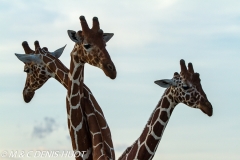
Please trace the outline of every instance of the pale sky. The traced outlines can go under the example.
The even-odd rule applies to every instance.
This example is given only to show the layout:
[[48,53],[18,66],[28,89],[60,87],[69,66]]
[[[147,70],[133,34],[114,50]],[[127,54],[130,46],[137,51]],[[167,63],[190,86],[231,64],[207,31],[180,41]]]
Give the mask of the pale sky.
[[[213,116],[209,117],[197,109],[193,109],[181,104],[177,106],[171,117],[155,155],[154,160],[239,160],[240,156],[240,129],[239,86],[238,86],[240,62],[240,0],[234,0],[223,1],[219,0],[200,1],[184,0],[153,0],[149,1],[137,0],[128,1],[124,0],[118,1],[104,0],[100,1],[64,0],[41,0],[37,1],[17,0],[0,0],[0,51],[2,56],[0,60],[0,123],[1,127],[0,136],[0,155],[3,151],[58,150],[72,150],[67,127],[67,122],[65,101],[66,91],[64,87],[54,79],[50,79],[41,89],[37,90],[32,101],[28,105],[23,101],[22,92],[27,74],[23,70],[24,64],[15,57],[14,53],[24,53],[21,43],[27,40],[31,48],[34,48],[34,41],[38,40],[42,47],[46,46],[51,52],[67,44],[66,48],[60,58],[65,65],[69,67],[70,53],[74,44],[67,35],[67,30],[81,30],[79,16],[83,14],[91,27],[93,17],[97,16],[104,32],[114,33],[113,38],[107,43],[107,49],[117,69],[117,78],[111,81],[100,69],[89,65],[85,66],[85,84],[90,88],[103,111],[110,127],[117,158],[129,146],[139,137],[152,112],[163,94],[164,90],[152,82],[156,80],[172,78],[174,72],[180,72],[179,60],[184,58],[187,63],[192,62],[196,72],[200,73],[201,82],[204,90],[213,106]],[[29,158],[11,158],[17,160],[25,160]],[[0,160],[10,160],[10,158],[0,158]],[[67,160],[72,158],[61,158]]]

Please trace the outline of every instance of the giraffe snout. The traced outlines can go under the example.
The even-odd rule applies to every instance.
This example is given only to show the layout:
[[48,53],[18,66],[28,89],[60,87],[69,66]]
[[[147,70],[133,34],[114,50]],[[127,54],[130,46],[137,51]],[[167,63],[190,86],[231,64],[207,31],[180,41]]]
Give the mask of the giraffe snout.
[[36,92],[32,92],[25,89],[24,91],[23,89],[23,98],[26,103],[29,103],[33,97],[35,93]]
[[207,114],[208,116],[212,116],[213,114],[213,108],[210,102],[208,101],[204,102],[200,102],[199,107],[201,109],[203,113]]
[[103,70],[105,74],[105,75],[112,79],[115,79],[117,75],[116,69],[113,63],[108,63],[104,65],[103,66]]

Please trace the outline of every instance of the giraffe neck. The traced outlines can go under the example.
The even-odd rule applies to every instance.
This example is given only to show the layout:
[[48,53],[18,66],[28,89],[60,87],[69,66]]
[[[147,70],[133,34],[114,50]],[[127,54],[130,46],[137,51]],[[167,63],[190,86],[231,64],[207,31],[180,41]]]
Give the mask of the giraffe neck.
[[94,159],[103,159],[107,158],[109,160],[115,160],[115,154],[114,150],[111,136],[111,132],[106,120],[100,106],[99,105],[92,94],[86,86],[84,89],[84,95],[88,101],[85,104],[86,111],[85,111],[88,122],[89,128],[92,136],[93,150],[93,155]]
[[[84,121],[83,108],[82,109],[83,101],[83,91],[82,87],[83,83],[83,75],[84,63],[78,60],[77,55],[77,51],[75,47],[74,48],[71,54],[70,69],[68,75],[69,80],[68,81],[68,88],[66,101],[68,118],[68,124],[70,135],[72,142],[73,150],[76,152],[87,152],[84,155],[83,159],[88,159],[92,152],[92,147],[90,139],[88,132],[88,128],[85,119]],[[81,159],[81,157],[80,156],[75,159]]]
[[42,50],[44,54],[43,53],[42,58],[43,64],[44,62],[47,67],[46,72],[47,72],[49,76],[54,78],[59,82],[64,85],[65,88],[67,88],[68,84],[68,75],[69,69],[59,60],[48,53],[44,50]]
[[135,159],[142,160],[142,159],[146,160],[150,160],[153,158],[163,134],[164,130],[165,129],[170,118],[172,112],[176,105],[177,105],[173,99],[171,95],[168,95],[170,88],[168,88],[163,95],[160,100],[158,104],[151,115],[148,122],[145,127],[139,138],[136,140],[132,146],[128,147],[119,159],[120,160],[131,160]]
[[[92,99],[90,93],[88,98],[84,99],[83,85],[84,73],[84,63],[79,60],[78,55],[82,55],[84,50],[76,44],[71,54],[71,58],[69,74],[67,101],[68,121],[70,134],[71,136],[73,148],[76,151],[88,151],[87,155],[92,154],[93,159],[103,160],[107,158],[114,159],[114,153],[112,145],[110,130],[109,129],[103,114],[101,111],[99,115],[97,108],[91,107],[95,104],[90,104]],[[82,141],[83,136],[88,142],[88,144]],[[102,131],[107,131],[109,134],[104,135]],[[90,128],[91,138],[88,133]],[[83,144],[86,144],[85,150],[80,150],[85,148]],[[85,114],[87,119],[88,123],[86,121],[84,114]],[[83,157],[87,159],[90,157]],[[77,53],[81,51],[82,53]]]

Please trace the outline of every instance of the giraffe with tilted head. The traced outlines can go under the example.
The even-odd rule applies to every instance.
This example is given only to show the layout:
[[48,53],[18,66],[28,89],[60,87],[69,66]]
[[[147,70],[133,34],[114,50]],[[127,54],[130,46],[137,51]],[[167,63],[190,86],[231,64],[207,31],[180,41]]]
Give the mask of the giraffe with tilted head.
[[[24,70],[27,74],[27,76],[24,89],[23,90],[23,96],[25,103],[29,103],[33,97],[35,93],[35,90],[39,89],[50,77],[53,77],[57,79],[60,83],[64,84],[64,81],[68,78],[66,72],[66,66],[57,68],[58,64],[62,64],[58,59],[61,55],[65,47],[65,46],[53,52],[49,52],[47,47],[43,47],[41,50],[38,40],[34,42],[35,47],[35,51],[31,49],[26,41],[25,40],[22,44],[25,54],[15,54],[19,60],[20,60],[25,63]],[[53,72],[48,68],[52,68]]]
[[[59,49],[54,52],[49,52],[45,46],[42,50],[36,40],[35,45],[35,52],[29,47],[27,42],[23,42],[22,45],[26,54],[15,54],[19,59],[25,63],[24,70],[27,74],[26,84],[23,91],[23,96],[26,103],[30,102],[34,95],[35,91],[41,87],[50,77],[52,77],[59,81],[66,89],[68,85],[68,75],[69,69],[62,64],[62,62],[57,58],[60,57],[64,47]],[[111,137],[111,133],[103,113],[101,109],[90,90],[85,84],[83,84],[84,100],[85,101],[84,106],[84,120],[88,122],[84,122],[86,128],[84,129],[88,130],[88,140],[91,134],[92,141],[87,141],[84,143],[80,142],[84,139],[78,139],[79,143],[83,148],[84,144],[86,149],[92,146],[92,142],[96,144],[94,137],[97,131],[95,131],[99,129],[105,141],[103,142],[107,148],[106,148],[109,159],[114,159],[114,152]],[[88,159],[92,159],[92,153],[88,153]]]
[[[72,144],[75,151],[81,151],[80,144],[77,143],[79,138],[83,138],[85,134],[84,130],[82,130],[83,118],[83,111],[82,111],[84,103],[83,83],[84,75],[84,64],[87,63],[94,66],[101,68],[108,77],[115,80],[117,72],[114,65],[106,49],[106,43],[114,34],[106,33],[104,34],[99,25],[98,18],[96,17],[93,18],[93,25],[91,29],[89,28],[84,16],[80,16],[80,20],[82,28],[82,31],[77,32],[69,30],[68,32],[70,39],[76,43],[71,53],[71,57],[69,73],[68,89],[66,103],[67,103],[68,119],[69,128],[72,140]],[[93,149],[93,160],[111,159],[109,158],[115,159],[114,155],[113,150],[108,150],[109,145],[106,144],[104,139],[109,139],[109,135],[105,134],[101,134],[100,129],[94,133],[94,138]],[[108,155],[112,155],[112,157],[108,157]]]
[[181,71],[179,75],[176,71],[172,79],[166,79],[155,81],[155,83],[162,87],[167,88],[153,112],[144,129],[139,138],[134,142],[132,146],[128,147],[119,159],[120,160],[150,160],[153,158],[164,131],[172,113],[177,104],[183,103],[190,107],[200,109],[204,113],[208,115],[208,116],[212,116],[213,112],[213,109],[211,104],[208,100],[206,95],[203,90],[200,81],[199,73],[195,73],[191,62],[188,65],[188,70],[185,64],[184,60],[180,60]]

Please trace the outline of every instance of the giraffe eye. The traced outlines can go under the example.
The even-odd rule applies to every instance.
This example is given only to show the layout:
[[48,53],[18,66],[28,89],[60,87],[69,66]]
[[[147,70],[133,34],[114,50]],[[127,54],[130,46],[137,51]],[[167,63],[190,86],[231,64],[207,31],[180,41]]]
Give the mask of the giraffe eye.
[[85,44],[83,45],[86,50],[92,47],[91,46],[90,44],[89,44]]
[[29,67],[28,69],[27,67],[25,70],[24,68],[24,72],[29,73],[30,71]]
[[190,87],[186,85],[184,85],[181,87],[185,90],[189,89]]

